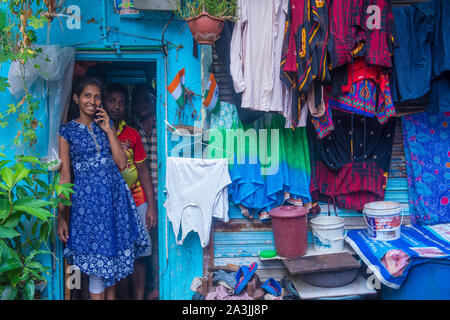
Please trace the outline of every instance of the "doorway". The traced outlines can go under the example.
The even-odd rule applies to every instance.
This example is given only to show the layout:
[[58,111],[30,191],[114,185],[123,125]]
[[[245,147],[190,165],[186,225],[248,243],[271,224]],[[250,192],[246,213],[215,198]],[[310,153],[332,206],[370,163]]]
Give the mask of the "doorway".
[[[125,87],[128,94],[129,99],[127,99],[124,119],[127,125],[137,130],[141,134],[144,146],[147,156],[147,164],[154,187],[155,201],[156,208],[158,208],[158,171],[156,137],[156,123],[151,135],[140,130],[140,118],[138,114],[132,106],[133,101],[132,97],[133,91],[136,87],[144,87],[148,89],[148,92],[156,98],[157,86],[157,61],[109,61],[79,60],[75,62],[74,73],[74,80],[87,76],[96,76],[105,82],[105,84],[119,84]],[[144,295],[144,299],[153,299],[158,298],[159,292],[159,256],[158,225],[151,229],[150,234],[152,245],[152,251],[151,255],[145,259],[146,277],[146,282]],[[73,289],[69,289],[65,285],[65,300],[89,300],[89,276],[81,274],[80,287]],[[121,286],[120,290],[116,289],[118,298],[127,299],[133,299],[132,281],[129,279],[127,287]],[[69,110],[66,121],[71,121],[74,117],[73,110]],[[70,274],[65,272],[67,278]],[[159,104],[155,102],[155,108]],[[66,265],[66,270],[70,267]]]

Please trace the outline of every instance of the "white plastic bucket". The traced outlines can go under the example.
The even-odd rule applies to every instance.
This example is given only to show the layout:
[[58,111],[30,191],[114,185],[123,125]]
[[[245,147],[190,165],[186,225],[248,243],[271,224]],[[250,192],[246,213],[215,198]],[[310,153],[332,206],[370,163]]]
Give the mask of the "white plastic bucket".
[[323,253],[335,253],[342,252],[344,248],[344,240],[345,236],[344,219],[336,216],[331,216],[321,215],[314,218],[310,221],[311,225],[313,245],[314,249]]
[[402,208],[400,203],[391,201],[378,201],[376,202],[372,202],[364,205],[363,213],[365,221],[368,227],[365,232],[369,238],[380,241],[390,241],[399,239],[401,233],[400,229],[403,219]]

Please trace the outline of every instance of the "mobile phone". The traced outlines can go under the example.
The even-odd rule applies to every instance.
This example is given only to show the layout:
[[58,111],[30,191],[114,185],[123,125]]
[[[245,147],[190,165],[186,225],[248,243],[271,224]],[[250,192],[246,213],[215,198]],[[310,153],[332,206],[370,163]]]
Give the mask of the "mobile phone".
[[[97,110],[95,118],[97,119],[100,118],[99,113],[98,115],[98,111]],[[103,109],[103,107],[101,104],[100,108]]]

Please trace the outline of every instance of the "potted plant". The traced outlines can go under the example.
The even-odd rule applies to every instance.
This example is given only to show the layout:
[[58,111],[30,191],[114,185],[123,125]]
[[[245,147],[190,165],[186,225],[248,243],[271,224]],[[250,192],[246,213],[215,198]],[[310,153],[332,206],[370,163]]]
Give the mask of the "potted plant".
[[[12,166],[7,166],[11,161],[4,159],[4,154],[0,154],[0,180],[0,300],[31,300],[39,297],[39,292],[46,284],[46,276],[49,268],[44,266],[39,259],[41,255],[50,255],[54,254],[48,249],[47,243],[53,231],[52,222],[53,215],[51,211],[57,207],[59,202],[70,206],[69,195],[73,193],[72,184],[59,185],[59,174],[49,184],[39,178],[48,175],[48,167],[53,164],[43,164],[37,158],[26,156],[17,157]],[[59,198],[60,193],[67,199]]]
[[134,1],[132,0],[114,0],[114,7],[117,13],[119,13],[121,15],[126,15],[135,14],[139,13],[139,9],[138,11],[135,7]]
[[195,40],[201,44],[212,44],[216,42],[222,32],[225,20],[231,20],[233,21],[237,19],[237,7],[236,0],[194,0],[190,1],[185,1],[184,5],[180,4],[178,6],[177,15],[181,18],[187,21],[190,30]]

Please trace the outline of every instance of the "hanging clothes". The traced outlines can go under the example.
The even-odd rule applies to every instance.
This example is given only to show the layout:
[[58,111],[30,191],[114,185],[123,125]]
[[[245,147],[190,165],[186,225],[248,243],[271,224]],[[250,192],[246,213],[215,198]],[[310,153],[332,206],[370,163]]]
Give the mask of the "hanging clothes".
[[[281,59],[281,79],[285,85],[293,90],[292,105],[284,114],[287,121],[286,127],[297,127],[304,126],[306,111],[304,107],[306,99],[310,99],[308,91],[314,83],[319,84],[330,80],[330,63],[329,52],[331,40],[328,30],[328,9],[326,1],[302,0],[290,0],[290,4],[285,27]],[[319,101],[316,105],[320,104],[321,97],[315,101]]]
[[391,58],[394,48],[398,46],[392,10],[390,0],[334,0],[329,3],[329,28],[333,38],[331,56],[333,69],[353,61],[352,56],[364,56],[366,60],[369,64],[388,68],[392,67],[392,62]]
[[361,210],[366,202],[384,200],[384,190],[390,165],[395,126],[395,118],[389,119],[387,123],[380,125],[376,118],[369,118],[356,114],[351,115],[336,108],[333,112],[333,118],[336,123],[335,130],[327,137],[323,139],[318,138],[313,123],[308,121],[307,130],[311,162],[311,186],[310,190],[313,200],[327,202],[329,198],[334,198],[338,207],[343,208]]
[[343,111],[352,112],[372,117],[376,115],[380,124],[386,123],[389,118],[396,115],[390,88],[389,77],[382,68],[374,66],[368,66],[366,62],[361,58],[357,58],[353,63],[349,64],[344,68],[340,68],[333,72],[333,80],[336,80],[332,86],[325,87],[324,96],[325,113],[320,117],[312,117],[313,124],[316,129],[318,137],[322,138],[328,135],[334,129],[334,125],[330,108],[338,109]]
[[[265,112],[246,109],[241,107],[242,93],[237,93],[234,89],[233,81],[230,70],[230,49],[232,36],[234,28],[234,22],[226,20],[221,35],[214,45],[213,54],[216,53],[216,56],[213,55],[214,62],[221,70],[223,67],[223,72],[224,76],[217,77],[218,84],[222,91],[220,93],[220,100],[223,102],[227,102],[231,104],[235,104],[239,119],[243,125],[248,125],[260,117],[265,114]],[[229,94],[223,94],[225,90]]]
[[242,94],[242,100],[241,107],[254,110],[267,112],[271,111],[282,112],[285,105],[290,103],[289,92],[286,87],[282,86],[279,76],[279,60],[274,59],[281,50],[283,33],[278,31],[283,27],[279,20],[283,21],[287,11],[288,0],[267,1],[237,0],[239,20],[235,23],[230,48],[230,71],[233,81],[235,91]]
[[[208,149],[208,158],[229,157],[229,171],[232,182],[228,188],[230,201],[236,205],[241,205],[248,209],[253,215],[262,211],[267,211],[284,203],[284,192],[290,192],[292,198],[300,199],[305,203],[312,201],[309,193],[310,175],[310,168],[309,153],[306,132],[306,128],[285,129],[285,120],[280,114],[270,114],[259,119],[252,127],[248,126],[229,130],[218,130],[210,138]],[[250,137],[255,134],[254,139],[250,138],[247,143],[242,137],[234,138],[240,134],[246,135]]]
[[403,137],[408,183],[409,203],[409,212],[413,223],[431,225],[445,223],[450,223],[450,131],[449,127],[450,121],[450,112],[434,114],[423,113],[402,117]]
[[450,39],[448,31],[450,27],[450,2],[443,0],[431,0],[424,3],[420,3],[405,7],[394,8],[394,13],[397,31],[403,36],[399,40],[400,46],[395,49],[394,61],[395,79],[395,90],[397,94],[395,98],[399,101],[405,101],[420,98],[428,94],[429,98],[427,112],[432,113],[450,112]]
[[239,118],[237,113],[236,106],[227,102],[221,101],[219,109],[217,113],[211,114],[210,125],[210,129],[231,129],[236,126],[239,122]]
[[302,0],[290,0],[290,8],[286,25],[281,60],[282,72],[281,76],[283,81],[286,85],[297,90],[302,93],[307,92],[314,79],[321,81],[325,81],[329,80],[329,52],[328,9],[326,1]]
[[[228,170],[228,164],[226,159],[201,159],[191,158],[167,157],[166,180],[167,197],[164,205],[167,211],[168,218],[172,223],[176,241],[178,244],[182,244],[185,238],[190,231],[198,232],[202,249],[208,245],[213,216],[226,222],[229,222],[228,211],[228,186],[231,182]],[[182,232],[180,241],[178,238],[180,227]]]
[[397,90],[400,96],[397,101],[417,99],[428,93],[430,89],[432,73],[431,47],[433,38],[434,20],[437,13],[432,6],[421,4],[396,7],[393,10],[397,32],[403,36],[399,39],[400,45],[395,49],[394,60],[394,69],[395,73]]

